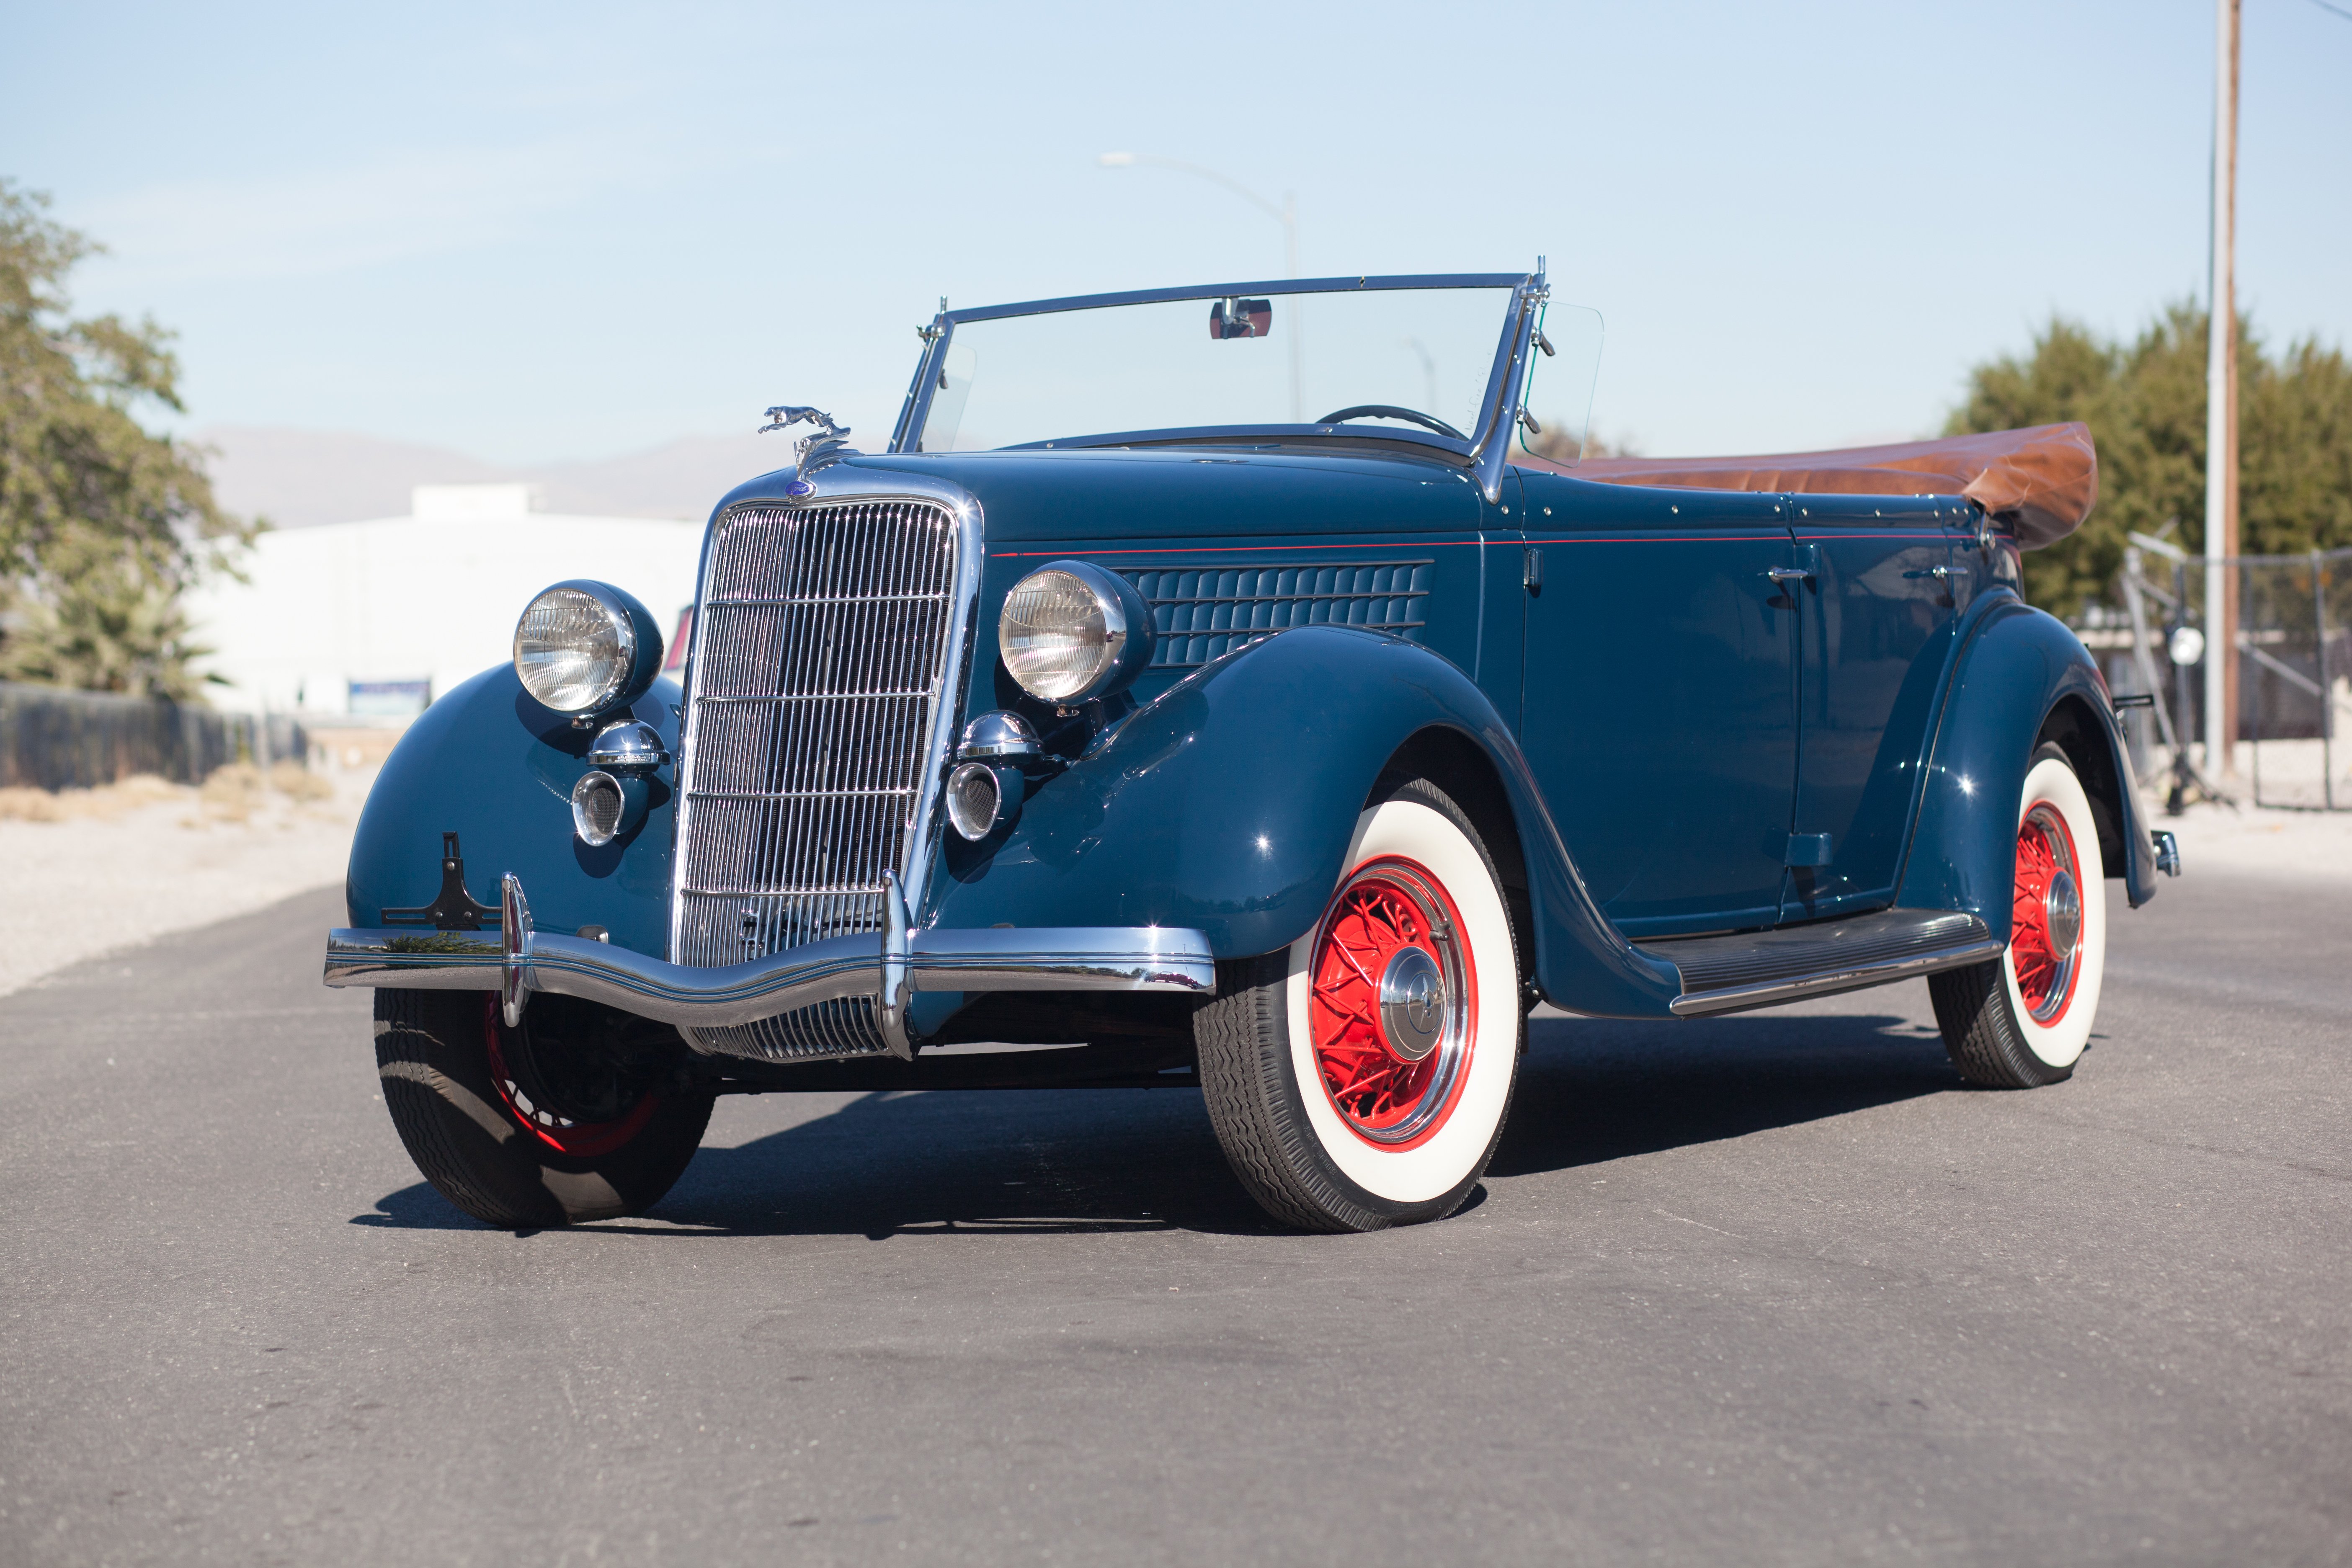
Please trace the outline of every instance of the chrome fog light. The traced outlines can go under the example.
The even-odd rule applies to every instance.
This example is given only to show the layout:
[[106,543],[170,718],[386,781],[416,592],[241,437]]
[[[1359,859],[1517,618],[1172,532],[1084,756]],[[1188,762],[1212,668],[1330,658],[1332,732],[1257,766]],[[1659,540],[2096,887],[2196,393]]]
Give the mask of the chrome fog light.
[[670,760],[659,733],[649,725],[635,721],[623,721],[608,725],[599,731],[589,751],[587,760],[592,767],[609,770],[653,770],[667,765]]
[[999,617],[999,648],[1007,670],[1030,696],[1055,704],[1075,704],[1107,695],[1131,680],[1150,661],[1155,636],[1149,610],[1138,591],[1122,577],[1087,563],[1061,560],[1023,577],[1005,597]]
[[970,761],[957,766],[950,774],[945,795],[950,822],[961,837],[976,843],[1017,816],[1024,787],[1021,773],[1013,767]]
[[554,585],[532,598],[518,623],[513,640],[513,664],[522,686],[532,698],[559,713],[589,715],[633,699],[649,687],[660,666],[661,638],[647,610],[631,595],[606,584],[579,579]]
[[635,830],[645,819],[647,803],[647,784],[643,777],[619,777],[600,770],[585,773],[573,787],[570,799],[575,832],[582,842],[592,847],[601,847]]
[[967,723],[961,732],[956,754],[959,761],[984,760],[1002,761],[1038,759],[1044,754],[1041,742],[1028,721],[1016,712],[1001,710],[981,713]]

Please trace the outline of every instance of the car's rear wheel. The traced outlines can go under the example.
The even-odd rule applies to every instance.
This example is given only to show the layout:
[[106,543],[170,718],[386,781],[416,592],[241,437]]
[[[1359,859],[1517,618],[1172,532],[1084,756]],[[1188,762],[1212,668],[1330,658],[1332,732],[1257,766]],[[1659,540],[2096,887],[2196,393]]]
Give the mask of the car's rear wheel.
[[504,1025],[495,994],[382,989],[375,994],[376,1047],[383,1100],[404,1143],[425,1179],[457,1207],[488,1224],[509,1228],[542,1226],[640,1213],[669,1189],[691,1160],[709,1120],[710,1093],[679,1086],[663,1053],[633,1037],[650,1026],[567,998],[537,997],[519,1029]]
[[2105,930],[2105,874],[2089,801],[2062,749],[2046,744],[2037,751],[2024,784],[2018,814],[2011,940],[2000,959],[1930,977],[1931,997],[1948,1054],[1965,1079],[1987,1087],[2031,1089],[2069,1078],[2090,1037],[2103,979]]
[[1484,1173],[1500,1136],[1525,1039],[1516,939],[1493,862],[1466,816],[1433,784],[1407,781],[1360,816],[1338,888],[1317,924],[1286,951],[1219,965],[1219,994],[1194,1016],[1201,1078],[1214,1130],[1244,1186],[1276,1219],[1313,1231],[1361,1231],[1437,1218],[1458,1209]]

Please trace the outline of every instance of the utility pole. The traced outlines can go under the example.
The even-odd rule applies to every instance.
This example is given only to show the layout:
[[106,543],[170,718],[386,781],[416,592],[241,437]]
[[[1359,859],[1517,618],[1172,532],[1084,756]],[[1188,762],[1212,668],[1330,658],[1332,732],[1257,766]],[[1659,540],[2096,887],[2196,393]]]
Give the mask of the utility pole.
[[2236,572],[2223,563],[2237,554],[2239,488],[2237,378],[2233,265],[2237,112],[2241,0],[2217,0],[2215,123],[2213,143],[2205,508],[2205,773],[2217,780],[2233,772],[2238,688]]

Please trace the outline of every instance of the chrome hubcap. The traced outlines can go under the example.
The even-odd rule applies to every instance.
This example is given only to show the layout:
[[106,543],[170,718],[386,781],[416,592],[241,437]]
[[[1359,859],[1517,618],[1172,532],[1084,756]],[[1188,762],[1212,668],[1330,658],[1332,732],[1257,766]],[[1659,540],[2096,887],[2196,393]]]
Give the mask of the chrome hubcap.
[[2073,957],[2081,936],[2083,914],[2079,892],[2073,878],[2066,869],[2060,869],[2053,875],[2045,900],[2047,926],[2053,954],[2061,964],[2068,963]]
[[1434,957],[1418,946],[1401,949],[1390,959],[1379,984],[1379,1004],[1383,1037],[1391,1052],[1405,1062],[1419,1062],[1435,1050],[1443,1036],[1446,1009],[1445,979]]

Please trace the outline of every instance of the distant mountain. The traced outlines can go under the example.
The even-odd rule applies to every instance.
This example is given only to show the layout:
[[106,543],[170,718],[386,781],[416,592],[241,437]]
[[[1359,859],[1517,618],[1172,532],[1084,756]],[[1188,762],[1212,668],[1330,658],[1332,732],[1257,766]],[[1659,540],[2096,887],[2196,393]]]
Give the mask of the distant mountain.
[[218,449],[209,465],[217,500],[232,513],[263,516],[282,529],[403,515],[409,511],[411,488],[418,484],[526,481],[540,485],[549,512],[623,517],[656,517],[701,521],[720,495],[748,479],[791,461],[790,443],[750,435],[683,438],[641,452],[608,459],[527,467],[500,466],[445,448],[391,441],[353,433],[220,425],[194,432],[194,438]]

